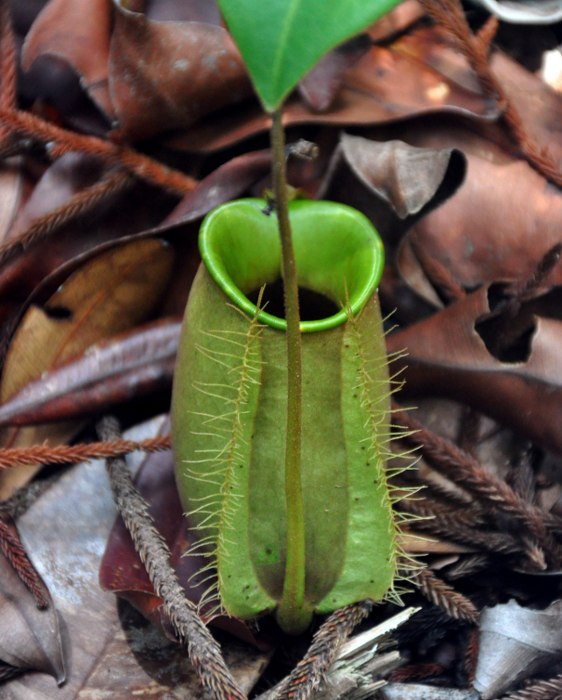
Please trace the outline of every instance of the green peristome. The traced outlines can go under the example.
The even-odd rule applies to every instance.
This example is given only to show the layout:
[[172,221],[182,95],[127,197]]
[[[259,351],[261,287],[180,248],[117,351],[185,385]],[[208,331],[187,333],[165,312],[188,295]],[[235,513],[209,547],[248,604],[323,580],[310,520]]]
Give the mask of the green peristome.
[[[285,573],[286,513],[283,469],[287,395],[285,321],[258,308],[246,296],[281,277],[281,261],[276,216],[264,214],[265,201],[244,200],[219,207],[204,220],[199,240],[203,259],[188,300],[174,379],[172,429],[178,488],[185,510],[190,513],[216,568],[219,601],[228,614],[247,619],[274,609],[280,600]],[[354,209],[333,203],[295,201],[289,207],[300,286],[322,293],[343,310],[324,318],[302,322],[303,405],[302,478],[305,518],[306,594],[307,608],[323,613],[366,598],[381,600],[392,586],[396,567],[396,532],[384,469],[389,437],[389,384],[384,342],[376,288],[384,265],[381,242],[368,220]]]

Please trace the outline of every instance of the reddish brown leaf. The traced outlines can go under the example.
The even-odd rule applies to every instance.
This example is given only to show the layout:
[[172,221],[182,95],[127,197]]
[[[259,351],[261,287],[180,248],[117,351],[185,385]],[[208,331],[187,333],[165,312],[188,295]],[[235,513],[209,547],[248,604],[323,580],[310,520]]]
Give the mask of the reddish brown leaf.
[[[160,222],[174,200],[140,184],[116,198],[110,198],[98,208],[94,215],[73,221],[59,228],[49,239],[38,241],[12,258],[0,268],[0,298],[13,302],[17,300],[23,303],[41,283],[45,291],[41,300],[53,293],[64,278],[80,263],[97,252],[98,246],[153,226]],[[83,154],[67,154],[55,162],[45,173],[35,188],[28,202],[22,209],[11,230],[11,236],[23,231],[37,218],[68,202],[72,195],[99,180],[105,170],[91,158]],[[54,274],[58,269],[62,275]]]
[[512,362],[498,360],[489,350],[477,328],[482,331],[483,323],[493,317],[490,311],[490,287],[483,287],[425,320],[387,336],[388,351],[406,350],[409,356],[397,361],[397,366],[404,367],[405,395],[429,395],[453,398],[493,417],[529,439],[557,452],[562,452],[562,436],[560,429],[562,418],[562,367],[559,360],[559,349],[562,342],[562,321],[558,318],[537,318],[533,312],[560,313],[560,288],[526,308],[517,319],[512,320],[511,325],[519,331],[512,340],[511,346],[502,352],[513,352]]
[[[409,132],[404,136],[409,142],[430,147],[437,144],[460,147],[468,159],[467,176],[463,185],[454,197],[416,224],[414,231],[405,239],[399,254],[399,268],[405,279],[421,294],[434,301],[416,279],[425,277],[416,253],[421,248],[447,268],[454,279],[467,290],[497,280],[522,280],[530,275],[544,254],[559,241],[562,224],[562,193],[555,187],[550,185],[523,160],[515,160],[490,142],[466,130],[450,127],[439,129],[425,128],[424,133]],[[558,267],[552,274],[550,281],[556,284],[562,283],[562,268]]]
[[181,322],[160,320],[91,346],[84,353],[49,371],[44,372],[38,380],[29,382],[25,387],[0,407],[0,425],[26,425],[75,418],[101,411],[116,404],[170,387],[172,378]]
[[107,79],[109,48],[110,14],[111,5],[110,0],[51,0],[37,17],[26,38],[22,51],[22,67],[24,71],[30,70],[34,62],[46,56],[54,56],[65,60],[79,76],[81,84],[88,92],[90,96],[109,118],[113,118],[114,112],[109,93]]
[[259,151],[249,152],[228,161],[220,166],[200,182],[194,190],[186,195],[155,231],[161,233],[170,227],[191,222],[207,214],[211,209],[239,196],[271,171],[271,153],[268,149]]
[[[470,89],[435,70],[417,56],[412,56],[406,47],[398,43],[387,48],[375,46],[353,67],[347,72],[337,100],[328,112],[320,114],[313,113],[298,99],[289,100],[284,109],[283,120],[285,125],[318,123],[335,125],[367,125],[387,123],[421,114],[454,113],[472,117],[491,119],[499,115],[497,108],[482,96],[478,88]],[[223,148],[268,128],[270,119],[256,106],[244,105],[206,118],[184,134],[168,141],[171,146],[192,152],[206,152]],[[471,75],[465,64],[465,73]]]
[[[150,239],[121,246],[96,257],[74,273],[51,298],[45,308],[31,307],[26,314],[13,339],[5,362],[0,392],[3,401],[12,396],[31,380],[36,378],[44,371],[78,354],[94,343],[135,325],[146,318],[153,310],[166,287],[173,260],[173,251],[159,240]],[[66,439],[76,431],[76,425],[61,424],[56,427],[37,427],[5,430],[3,436],[4,445],[13,447],[40,443],[48,438],[52,443]],[[0,478],[4,497],[27,481],[36,470],[33,466],[5,471]]]
[[114,0],[115,10],[115,23],[111,39],[109,70],[109,83],[113,102],[118,116],[120,132],[133,141],[176,128],[188,126],[207,113],[238,101],[251,94],[250,83],[237,50],[227,31],[218,26],[189,22],[171,22],[161,23],[149,20],[144,15],[126,10],[118,0]]
[[367,34],[358,36],[338,47],[321,58],[299,84],[298,89],[309,109],[316,112],[325,112],[330,108],[342,85],[347,71],[364,55],[369,48],[371,43]]

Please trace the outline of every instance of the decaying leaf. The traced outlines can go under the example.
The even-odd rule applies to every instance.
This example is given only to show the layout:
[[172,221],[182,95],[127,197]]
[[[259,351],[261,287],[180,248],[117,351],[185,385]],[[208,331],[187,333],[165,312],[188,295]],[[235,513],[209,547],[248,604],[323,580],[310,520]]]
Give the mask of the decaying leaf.
[[[392,260],[401,234],[418,219],[439,206],[461,186],[465,175],[466,163],[463,153],[455,148],[417,148],[399,140],[376,141],[359,136],[343,134],[340,143],[341,158],[338,153],[323,186],[322,195],[328,198],[336,198],[360,209],[374,221],[385,243],[385,251],[388,259]],[[363,186],[357,187],[356,180]]]
[[[46,4],[27,35],[22,52],[22,67],[24,71],[29,70],[35,62],[46,56],[59,58],[67,62],[80,78],[81,83],[91,97],[110,119],[115,115],[109,94],[107,78],[107,64],[109,52],[109,40],[111,16],[111,0],[70,0],[55,0]],[[57,89],[57,85],[53,85],[53,90]]]
[[474,684],[475,689],[479,691],[483,700],[488,700],[497,697],[513,687],[520,681],[530,677],[537,672],[553,666],[562,660],[562,601],[556,601],[544,610],[538,610],[520,606],[514,599],[505,604],[483,609],[481,617],[478,660]]
[[[389,47],[374,46],[346,73],[341,90],[331,109],[324,113],[314,114],[300,100],[288,99],[283,111],[283,121],[286,126],[309,124],[325,124],[340,126],[384,124],[424,114],[447,113],[460,114],[479,119],[491,120],[498,115],[497,107],[486,99],[477,88],[471,89],[441,73],[416,56],[412,56],[410,49],[398,43]],[[168,145],[192,152],[207,152],[223,148],[269,128],[269,118],[256,106],[244,105],[238,108],[230,107],[227,113],[222,112],[208,117],[183,134],[168,141]],[[465,73],[470,73],[465,63]]]
[[[452,279],[467,290],[498,280],[524,280],[530,275],[544,254],[560,241],[560,228],[562,224],[562,195],[556,187],[550,185],[524,161],[512,158],[493,144],[469,132],[456,129],[433,130],[428,128],[424,135],[408,134],[406,138],[417,145],[431,146],[440,143],[460,147],[467,158],[467,175],[463,185],[455,196],[415,225],[414,229],[404,240],[398,253],[398,263],[401,274],[418,293],[435,303],[435,298],[420,279],[426,275],[418,251],[427,251],[427,255],[447,268]],[[549,279],[552,284],[559,284],[562,280],[562,267],[558,266]]]
[[112,99],[117,113],[121,133],[134,140],[191,124],[208,112],[238,101],[251,94],[250,83],[238,52],[226,30],[215,25],[192,22],[158,22],[147,19],[144,15],[125,9],[125,3],[114,0],[115,22],[111,38],[109,66],[109,82]]
[[[158,240],[146,239],[113,249],[95,258],[71,276],[51,298],[44,308],[31,307],[24,317],[14,337],[5,362],[0,391],[2,401],[6,400],[47,369],[55,366],[76,355],[94,343],[135,325],[146,318],[153,310],[167,285],[173,257],[171,248]],[[48,438],[52,443],[66,439],[77,427],[61,425],[57,427],[14,429],[4,434],[4,445],[21,446],[39,443]],[[29,479],[36,469],[27,467],[3,472],[0,476],[1,491],[5,497]]]
[[12,567],[4,557],[0,555],[0,660],[18,669],[40,671],[54,676],[58,683],[64,682],[66,675],[63,657],[62,643],[57,612],[51,604],[45,611],[38,609],[36,600],[14,571]]
[[353,66],[370,47],[370,41],[368,35],[362,34],[344,43],[321,58],[317,63],[300,82],[298,88],[300,93],[310,109],[317,112],[324,112],[330,108],[343,83],[346,71]]
[[0,406],[0,425],[25,425],[64,420],[98,412],[123,401],[141,397],[146,393],[170,388],[181,323],[175,320],[160,320],[87,347],[84,353],[42,373],[39,379],[27,383],[21,390]]
[[387,336],[388,351],[407,350],[408,357],[396,360],[397,366],[403,367],[404,393],[410,396],[422,394],[452,398],[461,401],[511,427],[517,432],[557,452],[562,453],[562,436],[560,429],[562,418],[562,366],[559,359],[559,349],[562,336],[562,322],[558,315],[552,318],[534,316],[533,310],[542,307],[544,314],[560,308],[560,287],[555,288],[552,292],[521,311],[519,317],[507,320],[514,334],[503,349],[510,361],[497,359],[486,344],[486,321],[494,316],[491,310],[490,287],[482,288],[420,322]]
[[[148,189],[140,183],[119,197],[109,197],[87,216],[79,217],[62,226],[53,226],[56,234],[27,245],[0,267],[0,299],[18,303],[19,309],[32,295],[37,303],[46,301],[70,273],[98,252],[98,247],[153,226],[162,220],[176,200],[166,197],[162,199],[155,189]],[[88,155],[69,153],[58,160],[45,171],[29,199],[20,211],[10,231],[10,238],[28,229],[30,225],[70,202],[72,197],[96,182],[107,173],[106,169]]]

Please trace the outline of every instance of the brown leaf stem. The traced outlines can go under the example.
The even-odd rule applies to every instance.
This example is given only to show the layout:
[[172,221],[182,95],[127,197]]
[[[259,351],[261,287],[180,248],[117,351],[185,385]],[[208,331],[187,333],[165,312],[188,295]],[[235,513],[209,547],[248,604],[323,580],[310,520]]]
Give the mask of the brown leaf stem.
[[458,46],[469,62],[486,94],[496,100],[503,109],[502,118],[511,136],[517,144],[522,154],[533,167],[548,180],[562,188],[562,173],[558,164],[545,147],[541,148],[527,132],[518,112],[506,95],[501,85],[490,68],[488,61],[490,45],[497,24],[493,21],[484,26],[478,34],[474,35],[471,31],[467,22],[459,0],[419,0],[425,11],[455,37]]
[[450,616],[456,619],[469,621],[477,625],[479,617],[478,611],[470,600],[437,577],[428,568],[422,568],[411,574],[411,579],[418,587],[421,593]]
[[45,585],[34,568],[20,539],[14,523],[9,520],[7,516],[0,517],[0,550],[6,558],[20,579],[32,594],[39,609],[45,609],[49,607],[49,597]]
[[102,180],[77,193],[69,202],[34,220],[28,228],[17,236],[9,239],[0,245],[0,265],[2,265],[16,253],[41,239],[47,238],[60,227],[92,211],[105,199],[122,192],[134,183],[134,179],[129,173],[121,170],[107,174]]
[[[474,524],[469,522],[470,515],[465,510],[453,511],[448,513],[438,512],[431,513],[431,506],[424,508],[425,514],[424,519],[412,522],[411,527],[444,539],[448,539],[504,555],[515,555],[527,554],[522,540],[507,533],[491,531],[490,529],[480,530]],[[416,512],[415,502],[411,503],[403,502],[402,507],[409,512]],[[533,552],[533,567],[538,566]],[[544,559],[539,569],[544,569]]]
[[441,664],[435,663],[421,663],[404,666],[395,670],[390,673],[387,679],[390,682],[398,682],[402,683],[407,682],[417,681],[440,676],[445,670]]
[[550,679],[539,681],[525,688],[504,696],[499,700],[556,700],[562,692],[562,673]]
[[369,600],[346,606],[335,611],[328,617],[315,634],[306,654],[289,675],[276,688],[276,693],[272,695],[266,694],[268,700],[306,700],[311,697],[315,689],[320,686],[333,663],[340,647],[358,624],[367,617],[372,608],[372,604]]
[[476,669],[479,647],[479,634],[477,628],[472,628],[469,634],[464,659],[464,668],[470,684],[472,685],[474,681]]
[[0,108],[5,109],[14,109],[16,105],[16,82],[17,66],[15,42],[7,0],[3,0],[0,4]]
[[452,443],[428,430],[407,412],[397,408],[394,414],[396,420],[410,432],[405,438],[409,443],[420,447],[422,454],[431,461],[434,468],[469,490],[487,504],[493,512],[501,512],[511,515],[521,523],[538,542],[557,564],[560,559],[560,549],[547,529],[546,521],[547,515],[538,507],[528,503],[504,482],[488,473],[479,462]]
[[171,448],[171,436],[168,434],[136,442],[130,440],[120,439],[82,444],[50,446],[46,444],[20,448],[0,448],[0,469],[5,469],[22,464],[67,464],[99,458],[109,458],[123,456],[133,451],[138,450],[150,452],[165,450]]
[[51,157],[56,158],[70,151],[78,151],[100,158],[109,163],[119,165],[138,177],[173,192],[183,195],[193,190],[197,184],[196,180],[158,162],[129,148],[115,144],[97,137],[79,134],[62,128],[28,112],[0,107],[0,122],[9,129],[45,144],[47,150]]
[[[107,470],[117,508],[124,521],[157,595],[161,597],[166,611],[179,637],[186,642],[189,657],[204,687],[212,692],[217,700],[244,700],[245,696],[238,688],[224,661],[218,644],[210,634],[197,612],[197,607],[185,597],[184,591],[170,562],[170,550],[156,528],[147,503],[135,487],[125,461],[121,458],[107,459]],[[119,427],[115,419],[106,416],[97,427],[101,438],[108,443],[119,442]]]

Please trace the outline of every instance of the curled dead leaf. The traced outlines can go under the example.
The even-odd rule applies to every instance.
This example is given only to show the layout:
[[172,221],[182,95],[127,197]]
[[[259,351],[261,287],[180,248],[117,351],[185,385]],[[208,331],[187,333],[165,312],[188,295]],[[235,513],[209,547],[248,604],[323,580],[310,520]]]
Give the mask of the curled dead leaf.
[[482,288],[420,322],[387,336],[387,351],[407,350],[407,356],[396,360],[395,369],[403,368],[404,396],[431,395],[455,399],[487,414],[521,434],[555,452],[562,453],[562,436],[560,429],[562,418],[562,366],[559,359],[559,350],[562,339],[562,320],[558,317],[539,317],[534,313],[560,313],[560,287],[529,305],[524,306],[520,314],[510,324],[515,332],[508,346],[500,350],[510,361],[503,361],[492,354],[493,346],[484,324],[494,318],[490,298],[492,287]]
[[[22,51],[22,67],[24,71],[30,70],[35,62],[47,56],[53,56],[64,60],[78,75],[81,83],[93,100],[110,119],[115,115],[108,90],[107,67],[109,52],[109,40],[111,17],[111,0],[51,0],[43,9],[34,22],[26,37]],[[53,90],[57,90],[57,86],[53,85]]]
[[156,22],[139,13],[125,9],[124,3],[114,0],[115,22],[111,38],[109,65],[109,85],[113,103],[118,117],[120,133],[132,140],[143,139],[155,134],[192,124],[205,114],[241,100],[251,94],[250,82],[237,49],[227,31],[219,26],[197,22]]
[[[423,114],[449,113],[460,114],[470,118],[488,120],[495,119],[499,113],[497,107],[483,96],[477,87],[470,89],[457,80],[443,74],[418,57],[411,54],[409,48],[398,42],[387,47],[374,46],[351,68],[346,72],[341,89],[331,108],[325,113],[314,113],[301,101],[296,99],[288,100],[283,111],[284,126],[307,124],[325,124],[340,126],[386,124]],[[192,152],[208,152],[224,148],[269,128],[269,118],[255,103],[229,107],[227,114],[223,110],[191,127],[188,132],[169,139],[168,146]],[[468,66],[464,63],[464,74],[472,75]]]

